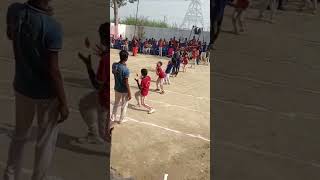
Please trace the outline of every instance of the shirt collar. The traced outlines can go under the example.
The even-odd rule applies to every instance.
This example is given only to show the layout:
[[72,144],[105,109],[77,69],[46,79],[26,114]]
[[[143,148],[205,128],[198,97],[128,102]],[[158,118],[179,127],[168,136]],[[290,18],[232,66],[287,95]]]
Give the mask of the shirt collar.
[[44,14],[51,15],[51,13],[45,10],[44,10],[32,5],[28,2],[25,3],[27,7],[37,12]]

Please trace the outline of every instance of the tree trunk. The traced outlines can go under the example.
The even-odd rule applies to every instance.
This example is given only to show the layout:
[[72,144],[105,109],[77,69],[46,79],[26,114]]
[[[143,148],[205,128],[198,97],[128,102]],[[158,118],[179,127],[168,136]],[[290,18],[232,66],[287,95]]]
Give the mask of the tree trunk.
[[119,32],[118,31],[119,20],[118,13],[118,7],[119,9],[118,5],[117,0],[113,0],[114,14],[114,18],[115,32],[115,37],[118,37]]

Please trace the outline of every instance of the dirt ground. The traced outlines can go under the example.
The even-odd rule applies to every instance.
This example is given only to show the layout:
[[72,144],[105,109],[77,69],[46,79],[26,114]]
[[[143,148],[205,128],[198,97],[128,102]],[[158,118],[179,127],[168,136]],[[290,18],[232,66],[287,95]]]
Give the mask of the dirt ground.
[[[164,69],[168,62],[168,58],[161,58],[156,56],[142,55],[136,57],[130,56],[127,65],[131,73],[130,82],[131,90],[133,94],[138,90],[135,80],[135,73],[139,73],[141,68],[147,68],[152,79],[152,82],[150,87],[151,91],[146,102],[157,110],[154,114],[148,114],[144,109],[137,109],[133,106],[137,104],[134,98],[130,101],[127,113],[128,121],[123,124],[117,125],[113,133],[111,164],[115,168],[125,176],[132,176],[139,180],[148,180],[163,179],[164,175],[168,173],[168,179],[195,180],[209,180],[210,142],[210,68],[206,65],[200,65],[193,69],[188,68],[186,73],[180,72],[178,76],[171,79],[171,85],[164,85],[165,92],[164,96],[154,91],[156,88],[155,80],[156,82],[155,66],[158,61],[162,61]],[[111,63],[119,61],[119,51],[111,49]],[[114,99],[114,79],[112,74],[111,83],[111,103]]]
[[[146,112],[129,109],[128,113],[129,121],[115,128],[112,149],[112,166],[116,171],[124,176],[132,176],[139,180],[145,179],[149,180],[158,179],[163,179],[164,174],[168,174],[168,179],[209,179],[209,126],[210,108],[209,103],[210,91],[209,66],[200,66],[195,70],[190,69],[188,73],[181,73],[178,78],[173,79],[170,87],[166,86],[167,94],[161,95],[151,92],[149,101],[158,111],[150,116]],[[68,102],[71,109],[70,119],[64,123],[58,140],[58,144],[51,169],[49,175],[65,180],[87,180],[93,177],[97,180],[106,180],[106,168],[109,161],[108,152],[108,147],[95,145],[79,145],[74,142],[76,138],[84,136],[86,132],[86,128],[79,114],[78,105],[80,98],[92,90],[85,68],[77,57],[78,51],[84,51],[83,40],[87,36],[94,42],[97,38],[98,25],[106,21],[105,13],[107,5],[102,1],[92,0],[80,3],[72,0],[53,1],[53,5],[57,19],[61,22],[64,32],[64,47],[60,57],[60,64],[64,79]],[[12,84],[14,65],[13,55],[11,45],[5,35],[5,20],[6,10],[9,4],[15,1],[0,1],[0,8],[0,105],[1,109],[0,130],[0,175],[2,174],[7,158],[7,152],[14,123],[14,102]],[[147,56],[140,56],[136,58],[130,57],[129,66],[133,73],[138,72],[139,68],[146,67],[151,70],[159,59]],[[26,148],[26,156],[24,170],[26,177],[30,177],[32,169],[34,140]],[[112,62],[118,60],[117,51],[112,51]],[[137,90],[133,80],[131,78],[132,90]],[[154,72],[150,72],[154,80]],[[98,60],[93,62],[97,64]],[[132,99],[131,103],[135,104]]]
[[320,73],[319,69],[320,43],[320,15],[311,15],[311,11],[297,12],[297,1],[289,1],[286,11],[278,11],[273,24],[257,20],[258,11],[251,9],[246,13],[247,32],[239,36],[229,33],[232,29],[231,18],[232,8],[227,8],[223,26],[223,32],[217,42],[214,54],[215,58],[211,70],[214,83],[212,87],[213,108],[212,115],[214,125],[212,130],[216,137],[212,139],[214,150],[213,158],[215,180],[233,180],[237,179],[252,180],[312,180],[320,178],[319,168],[320,160],[319,131]]
[[[84,49],[83,40],[87,36],[94,42],[97,38],[98,25],[106,21],[106,10],[108,7],[105,1],[95,0],[90,0],[82,2],[71,0],[64,0],[62,1],[53,1],[53,7],[55,10],[55,16],[62,25],[64,33],[64,46],[60,56],[60,64],[65,83],[68,103],[71,109],[70,118],[63,124],[52,166],[50,170],[49,175],[65,180],[86,180],[95,178],[95,180],[106,180],[106,167],[109,160],[107,156],[107,151],[105,146],[91,145],[81,145],[74,143],[76,138],[83,137],[86,133],[86,127],[80,116],[78,109],[78,104],[81,97],[92,90],[91,86],[84,67],[77,57],[77,52]],[[10,140],[10,135],[12,132],[14,124],[14,104],[12,83],[14,68],[14,63],[11,43],[7,40],[5,30],[5,19],[7,8],[10,3],[15,1],[0,1],[0,110],[0,175],[1,177],[7,158],[7,153]],[[32,169],[34,141],[28,144],[26,150],[26,155],[24,167],[26,179],[30,176]]]

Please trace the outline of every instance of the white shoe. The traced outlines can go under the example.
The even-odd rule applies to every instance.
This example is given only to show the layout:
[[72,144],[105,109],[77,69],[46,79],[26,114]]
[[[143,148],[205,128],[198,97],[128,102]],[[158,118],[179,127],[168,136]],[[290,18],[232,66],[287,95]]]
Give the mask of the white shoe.
[[155,112],[155,109],[152,108],[148,113],[149,114],[151,114]]

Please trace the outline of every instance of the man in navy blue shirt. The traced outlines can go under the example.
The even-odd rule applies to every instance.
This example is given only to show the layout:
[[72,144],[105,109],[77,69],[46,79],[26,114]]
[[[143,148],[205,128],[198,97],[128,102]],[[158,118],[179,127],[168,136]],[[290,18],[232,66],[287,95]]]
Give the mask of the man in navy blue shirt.
[[16,3],[9,6],[7,14],[7,36],[12,41],[15,58],[15,75],[13,84],[15,92],[15,109],[16,113],[15,120],[16,124],[15,131],[10,147],[8,156],[7,167],[4,174],[4,180],[17,180],[26,179],[21,174],[24,146],[28,139],[34,117],[37,116],[38,127],[39,126],[32,180],[42,180],[46,179],[46,174],[50,166],[54,152],[59,129],[59,124],[67,119],[69,112],[58,63],[58,56],[59,52],[62,48],[62,30],[60,25],[52,16],[52,9],[49,5],[49,0],[31,0],[24,4]]
[[210,46],[212,46],[214,44],[218,37],[220,33],[222,22],[223,22],[224,10],[228,2],[228,0],[215,0],[210,4],[211,10],[211,18],[210,22],[211,26],[211,31],[213,35],[210,39]]

